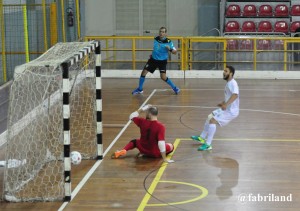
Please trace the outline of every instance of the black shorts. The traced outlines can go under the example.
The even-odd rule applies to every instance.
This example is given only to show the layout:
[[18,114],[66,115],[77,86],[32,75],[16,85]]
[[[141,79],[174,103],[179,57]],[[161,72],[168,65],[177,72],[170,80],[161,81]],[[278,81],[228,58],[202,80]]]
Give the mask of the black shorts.
[[149,72],[154,73],[154,71],[158,68],[161,73],[165,73],[166,72],[167,60],[156,60],[152,58],[150,58],[144,67],[144,69],[145,69]]

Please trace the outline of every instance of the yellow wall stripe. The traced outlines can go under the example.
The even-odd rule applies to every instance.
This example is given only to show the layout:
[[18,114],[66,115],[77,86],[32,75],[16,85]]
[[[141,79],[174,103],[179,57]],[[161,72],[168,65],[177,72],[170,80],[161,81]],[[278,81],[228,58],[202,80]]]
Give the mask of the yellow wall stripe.
[[48,50],[48,46],[47,31],[47,25],[46,10],[46,5],[45,0],[43,0],[42,3],[43,18],[43,22],[44,38],[44,50],[46,51]]
[[6,53],[5,32],[5,28],[4,24],[5,24],[4,20],[3,7],[3,0],[0,0],[0,19],[1,23],[0,21],[1,27],[1,35],[2,51],[2,60],[3,76],[3,81],[5,82],[7,81],[7,77],[6,62]]
[[81,36],[81,32],[80,21],[80,11],[79,4],[79,0],[76,0],[76,12],[77,24],[77,28],[78,40]]
[[50,32],[51,34],[50,38],[50,42],[51,46],[55,45],[58,41],[58,37],[57,20],[57,10],[56,3],[51,3],[50,6],[50,30],[51,28]]
[[25,57],[26,63],[30,61],[29,54],[29,47],[28,32],[27,17],[27,9],[26,5],[24,6],[23,7],[23,17],[24,33],[24,37],[25,53]]
[[66,38],[65,25],[65,13],[64,6],[64,2],[65,1],[61,0],[61,10],[62,24],[62,30],[63,42],[66,42]]

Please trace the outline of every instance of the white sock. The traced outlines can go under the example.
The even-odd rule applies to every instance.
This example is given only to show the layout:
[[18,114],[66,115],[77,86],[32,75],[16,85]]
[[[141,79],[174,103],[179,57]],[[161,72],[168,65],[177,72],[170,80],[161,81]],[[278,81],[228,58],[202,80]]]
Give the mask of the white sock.
[[201,134],[200,135],[203,139],[207,139],[206,138],[208,134],[209,127],[209,123],[206,119],[205,125],[204,123],[204,128]]
[[216,131],[216,124],[209,124],[208,134],[206,142],[208,145],[211,145],[214,135]]

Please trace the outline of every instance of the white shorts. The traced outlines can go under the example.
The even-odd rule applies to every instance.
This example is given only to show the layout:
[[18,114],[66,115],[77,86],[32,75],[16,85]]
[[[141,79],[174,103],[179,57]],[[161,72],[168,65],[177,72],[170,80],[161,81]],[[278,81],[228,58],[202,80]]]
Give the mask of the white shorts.
[[225,126],[231,121],[237,117],[239,115],[234,115],[227,111],[226,110],[224,111],[220,109],[217,109],[212,112],[213,116],[214,119],[218,122],[221,127]]

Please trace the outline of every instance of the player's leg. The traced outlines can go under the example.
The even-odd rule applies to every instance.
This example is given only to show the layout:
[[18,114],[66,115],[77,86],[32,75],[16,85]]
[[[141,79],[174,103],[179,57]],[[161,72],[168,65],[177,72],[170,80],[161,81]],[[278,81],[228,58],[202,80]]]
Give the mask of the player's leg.
[[209,122],[207,138],[206,143],[199,147],[198,150],[202,151],[207,150],[211,150],[212,148],[212,143],[214,135],[216,131],[216,128],[217,124],[221,126],[222,127],[226,125],[230,122],[237,117],[237,115],[233,115],[226,111],[220,112],[220,109],[219,112],[214,113],[217,114],[211,118]]
[[145,78],[148,72],[146,69],[143,69],[143,70],[139,79],[139,83],[138,87],[134,90],[133,90],[132,94],[134,95],[135,94],[142,94],[143,92],[143,85],[145,81]]
[[216,126],[218,123],[214,118],[214,117],[209,120],[209,121],[207,133],[207,137],[206,142],[199,147],[198,150],[202,151],[211,150],[212,148],[211,146],[214,135],[216,131]]
[[138,94],[142,94],[143,92],[143,87],[147,73],[149,72],[153,73],[155,71],[156,67],[155,63],[152,58],[150,58],[144,67],[144,68],[139,79],[139,83],[138,87],[134,90],[133,91],[132,93],[133,95]]
[[209,113],[207,120],[206,120],[204,125],[203,130],[200,135],[201,136],[191,136],[192,139],[201,143],[202,144],[206,143],[206,139],[208,134],[209,126],[209,122],[210,120],[213,116],[212,112],[210,115]]
[[164,61],[159,61],[159,65],[160,75],[161,79],[167,83],[173,90],[176,93],[174,94],[178,94],[180,91],[181,90],[177,87],[176,86],[173,82],[171,82],[173,81],[166,76],[166,70],[167,62],[166,60]]
[[136,148],[137,144],[136,146],[136,142],[137,140],[135,139],[133,140],[131,140],[122,150],[118,150],[111,155],[111,158],[119,158],[121,156],[125,156],[127,152],[128,151],[133,149]]

